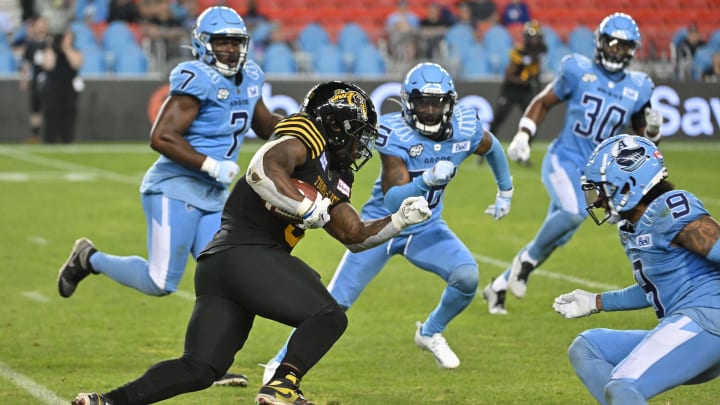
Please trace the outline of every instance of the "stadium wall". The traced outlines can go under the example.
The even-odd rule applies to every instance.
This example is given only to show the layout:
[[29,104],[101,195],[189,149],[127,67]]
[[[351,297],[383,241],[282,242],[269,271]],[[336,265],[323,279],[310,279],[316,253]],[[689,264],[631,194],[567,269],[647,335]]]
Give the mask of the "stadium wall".
[[[85,88],[80,97],[80,102],[76,141],[84,142],[147,140],[153,118],[167,93],[167,83],[157,80],[101,80],[85,79]],[[666,120],[662,130],[667,141],[720,141],[720,83],[691,83],[657,82],[652,104],[661,110]],[[19,82],[14,77],[0,80],[0,119],[4,127],[0,134],[0,142],[22,142],[29,132],[28,119],[29,102],[27,93],[19,91]],[[270,77],[263,91],[264,101],[270,109],[282,113],[296,112],[305,93],[315,82],[304,80],[276,80]],[[475,106],[482,120],[489,123],[492,119],[492,102],[499,93],[499,82],[456,82],[460,102]],[[400,83],[381,81],[356,81],[359,85],[368,91],[382,113],[396,111],[401,107],[392,101],[399,93]],[[552,110],[537,132],[540,139],[549,140],[555,137],[561,127],[564,110],[564,104]],[[496,134],[502,141],[509,141],[514,134],[520,112],[515,110]]]

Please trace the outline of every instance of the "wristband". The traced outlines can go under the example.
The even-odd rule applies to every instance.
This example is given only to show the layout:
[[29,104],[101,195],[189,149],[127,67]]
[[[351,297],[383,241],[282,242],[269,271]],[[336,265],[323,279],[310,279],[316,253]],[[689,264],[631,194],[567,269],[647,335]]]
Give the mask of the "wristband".
[[531,139],[535,134],[537,129],[537,126],[535,122],[531,119],[527,117],[523,116],[520,120],[518,125],[519,129],[519,130],[523,130],[527,131]]
[[210,173],[215,167],[218,163],[217,161],[209,156],[206,156],[206,158],[203,162],[201,168],[202,172]]

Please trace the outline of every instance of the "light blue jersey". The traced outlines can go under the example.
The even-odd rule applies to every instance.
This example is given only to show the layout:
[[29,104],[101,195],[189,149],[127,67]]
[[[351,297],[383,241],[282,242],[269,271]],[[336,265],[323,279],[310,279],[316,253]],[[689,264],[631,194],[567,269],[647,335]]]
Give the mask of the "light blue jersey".
[[[142,204],[146,219],[148,256],[119,256],[98,252],[89,259],[94,269],[121,283],[151,295],[164,295],[176,291],[184,273],[189,255],[196,259],[220,227],[222,210],[229,194],[228,187],[199,169],[189,168],[161,155],[147,171],[140,187]],[[244,63],[240,84],[236,83],[236,78],[223,76],[211,66],[199,61],[188,61],[180,63],[170,72],[170,95],[191,95],[199,100],[200,106],[197,115],[184,135],[189,144],[198,152],[219,161],[226,160],[236,161],[244,136],[250,128],[256,104],[261,100],[261,92],[264,81],[264,74],[257,64],[249,60]]]
[[672,190],[653,200],[635,226],[623,220],[618,225],[620,238],[632,267],[637,284],[621,290],[602,293],[603,311],[610,311],[653,307],[660,322],[653,330],[617,330],[601,328],[584,331],[570,346],[569,355],[575,371],[599,404],[647,404],[647,399],[680,385],[697,384],[711,380],[720,375],[720,265],[672,242],[683,228],[703,215],[709,215],[699,200],[691,193],[681,190]]
[[[445,141],[435,141],[429,138],[418,134],[414,128],[410,127],[400,112],[392,113],[381,116],[379,123],[379,133],[376,149],[382,154],[399,157],[405,162],[411,179],[421,175],[426,170],[430,169],[440,160],[450,160],[456,168],[476,150],[483,137],[483,128],[474,109],[468,106],[456,105],[454,109],[452,118],[453,136]],[[428,221],[407,228],[401,233],[406,235],[416,232],[441,220],[443,206],[444,192],[446,185],[431,187],[425,196],[432,211],[432,217]],[[374,184],[370,200],[362,207],[361,216],[365,219],[371,219],[382,218],[392,213],[384,204],[384,194],[381,187],[381,179],[379,175]]]
[[629,125],[634,114],[641,113],[649,101],[654,85],[649,77],[641,72],[627,70],[611,74],[604,70],[588,58],[579,54],[570,54],[563,59],[559,76],[555,80],[552,87],[555,94],[562,99],[567,101],[567,106],[564,124],[561,132],[550,147],[549,153],[557,153],[562,160],[569,159],[582,168],[596,146],[606,139],[619,133]]
[[[657,316],[661,319],[668,315],[680,312],[693,319],[705,329],[720,335],[720,266],[704,257],[673,243],[673,239],[687,225],[704,215],[709,215],[699,200],[690,192],[679,190],[674,190],[664,194],[653,201],[635,226],[624,223],[619,228],[620,237],[633,269],[635,279],[643,291],[647,303],[653,307]],[[629,294],[603,296],[603,302],[606,310],[627,305]],[[704,316],[698,316],[698,310],[689,308],[713,309]]]
[[[244,136],[250,128],[254,109],[261,96],[265,73],[251,60],[245,62],[242,72],[242,80],[240,84],[235,83],[235,77],[226,77],[207,64],[196,60],[181,63],[170,72],[170,93],[174,95],[190,95],[198,99],[201,105],[199,113],[185,134],[185,138],[195,150],[219,161],[226,160],[236,161]],[[219,182],[204,172],[184,166],[161,155],[147,172],[140,188],[141,193],[162,193],[169,197],[208,211],[221,211],[228,194],[227,186]]]

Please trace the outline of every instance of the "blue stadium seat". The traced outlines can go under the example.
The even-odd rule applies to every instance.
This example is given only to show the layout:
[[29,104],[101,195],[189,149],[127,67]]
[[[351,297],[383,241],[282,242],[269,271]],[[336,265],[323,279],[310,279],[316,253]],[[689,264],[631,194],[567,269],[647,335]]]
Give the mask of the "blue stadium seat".
[[386,64],[384,58],[378,49],[371,43],[367,43],[360,46],[356,52],[353,61],[351,71],[354,75],[366,77],[375,77],[384,75],[386,72]]
[[474,29],[469,24],[457,23],[450,27],[446,33],[444,38],[448,48],[448,56],[452,59],[461,59],[463,54],[470,48],[476,44]]
[[545,58],[542,68],[543,72],[547,72],[556,75],[560,72],[562,58],[571,53],[570,49],[566,45],[561,45],[553,48],[549,48]]
[[98,47],[93,48],[89,47],[80,51],[83,53],[83,63],[79,71],[79,74],[84,77],[93,76],[103,76],[107,72],[104,52]]
[[298,34],[297,41],[298,50],[313,55],[318,48],[331,43],[329,35],[325,29],[319,23],[310,23],[302,28]]
[[354,54],[362,46],[370,42],[369,36],[363,28],[358,24],[353,22],[349,22],[344,24],[338,33],[337,43],[341,51],[345,54]]
[[514,45],[514,42],[511,35],[507,29],[500,25],[494,25],[484,33],[481,43],[487,55],[490,65],[492,74],[503,74],[510,61],[509,54]]
[[265,73],[274,74],[293,74],[297,72],[297,65],[293,51],[287,44],[280,42],[271,43],[265,50],[262,67]]
[[562,40],[555,30],[551,27],[545,24],[542,28],[543,34],[548,50],[560,46],[565,46]]
[[94,50],[100,48],[100,45],[96,37],[94,32],[90,26],[85,23],[81,21],[74,21],[69,25],[74,35],[74,43],[75,47],[82,51],[84,51],[89,48]]
[[693,80],[702,80],[702,73],[707,69],[712,66],[712,58],[715,51],[710,45],[706,45],[697,48],[695,53],[693,57],[692,76]]
[[102,48],[106,51],[106,56],[114,65],[114,60],[123,49],[129,44],[137,45],[137,41],[132,30],[127,23],[117,20],[110,23],[102,34]]
[[345,62],[343,55],[338,46],[331,44],[326,44],[318,47],[318,49],[315,53],[312,63],[314,73],[320,75],[337,75],[346,73]]
[[119,76],[143,76],[147,74],[148,70],[148,59],[138,44],[128,44],[120,53],[116,55],[114,62],[114,73]]
[[17,62],[9,46],[0,43],[0,74],[13,74],[17,72],[18,68]]
[[479,44],[475,44],[466,51],[461,61],[460,72],[460,76],[464,79],[485,79],[493,75],[488,55],[483,46]]
[[720,28],[718,28],[711,33],[707,43],[708,47],[709,45],[713,50],[717,51],[720,51]]
[[568,47],[571,52],[584,55],[591,59],[594,57],[594,52],[595,48],[594,41],[594,33],[588,28],[584,26],[577,26],[568,34]]

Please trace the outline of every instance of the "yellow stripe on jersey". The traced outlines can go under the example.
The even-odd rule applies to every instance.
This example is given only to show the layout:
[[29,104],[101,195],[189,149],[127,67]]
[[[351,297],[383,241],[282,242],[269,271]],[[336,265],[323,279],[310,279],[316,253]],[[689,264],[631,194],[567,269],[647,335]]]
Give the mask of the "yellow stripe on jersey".
[[297,115],[286,118],[279,122],[274,130],[278,136],[287,135],[295,137],[302,141],[312,151],[312,159],[317,158],[321,153],[325,147],[326,141],[315,125],[305,116]]

